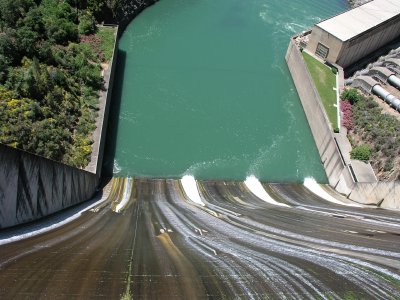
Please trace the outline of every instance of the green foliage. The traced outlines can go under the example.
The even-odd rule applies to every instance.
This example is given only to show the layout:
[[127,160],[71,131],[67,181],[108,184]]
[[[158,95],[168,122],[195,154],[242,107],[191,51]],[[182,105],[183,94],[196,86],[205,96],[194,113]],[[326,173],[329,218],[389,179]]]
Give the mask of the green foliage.
[[328,117],[331,123],[333,128],[338,128],[337,108],[338,110],[337,104],[336,91],[333,89],[336,88],[336,77],[327,66],[305,52],[301,52],[306,63],[308,69],[313,80],[319,95]]
[[16,59],[17,61],[19,57],[16,54],[17,49],[16,36],[15,30],[11,28],[5,28],[3,32],[1,33],[0,34],[0,54],[6,62],[7,60],[7,65],[13,64]]
[[336,75],[338,73],[338,69],[334,67],[331,68],[332,73]]
[[85,167],[90,160],[91,148],[91,134],[95,128],[98,106],[98,94],[103,85],[99,56],[90,45],[79,43],[78,29],[85,34],[94,33],[96,29],[93,15],[94,11],[100,12],[104,9],[105,1],[73,0],[44,0],[40,1],[28,0],[0,0],[0,142],[79,167]]
[[104,59],[105,61],[109,61],[111,60],[114,48],[115,36],[115,28],[111,27],[99,27],[98,32],[96,35],[100,38],[101,42],[100,47],[101,50],[104,54]]
[[364,143],[371,145],[371,159],[374,168],[380,172],[389,172],[395,168],[396,168],[395,162],[400,153],[400,121],[393,116],[383,113],[382,110],[376,102],[370,97],[365,97],[361,95],[358,95],[359,98],[352,108],[355,126],[353,130],[350,133],[349,137],[354,134],[357,134],[358,138]]
[[46,29],[46,34],[48,39],[57,44],[66,45],[70,41],[78,41],[78,25],[74,23],[77,19],[77,13],[73,11],[71,6],[63,1],[45,0],[42,1],[41,10],[43,15],[43,19],[44,25]]
[[341,97],[342,100],[348,100],[352,105],[358,102],[362,97],[358,92],[356,89],[352,88],[348,89],[347,89],[342,92]]
[[88,35],[94,33],[96,29],[95,20],[93,16],[89,14],[85,14],[87,15],[82,15],[80,18],[79,29],[79,33],[81,34]]
[[361,160],[363,161],[367,161],[370,159],[371,153],[371,148],[367,145],[361,145],[352,149],[351,154],[350,152],[351,159]]
[[21,18],[24,18],[27,13],[31,8],[36,6],[36,3],[32,0],[0,0],[0,28],[2,29],[5,27],[14,27]]

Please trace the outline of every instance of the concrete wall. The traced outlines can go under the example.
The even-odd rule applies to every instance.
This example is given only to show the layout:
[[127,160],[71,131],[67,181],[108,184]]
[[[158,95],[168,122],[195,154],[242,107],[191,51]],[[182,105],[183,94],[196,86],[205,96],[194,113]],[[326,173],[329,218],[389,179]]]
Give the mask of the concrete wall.
[[393,181],[391,182],[383,182],[361,183],[357,183],[354,187],[351,193],[348,198],[355,201],[360,202],[358,199],[364,199],[363,203],[376,204],[380,204],[380,207],[391,209],[395,209],[400,210],[400,181]]
[[159,0],[117,0],[115,6],[117,6],[113,9],[115,13],[115,17],[114,17],[118,24],[120,28],[120,35],[135,16],[136,17],[141,11],[157,2]]
[[391,209],[400,209],[400,191],[399,182],[385,182],[359,183],[354,181],[348,166],[344,162],[336,143],[327,117],[316,89],[300,52],[295,43],[291,39],[285,58],[294,82],[310,127],[312,133],[328,178],[329,184],[340,193],[344,194],[354,201],[367,204],[379,204],[383,207]]
[[[333,137],[333,131],[323,108],[317,91],[300,52],[292,40],[291,41],[286,56],[287,63],[298,93],[305,113],[313,136],[328,178],[329,183],[332,187],[336,187],[342,179],[342,177],[346,177],[351,176],[348,171],[343,162]],[[340,186],[342,193],[349,193],[351,187],[341,184]]]
[[112,97],[112,91],[114,82],[114,78],[117,62],[119,27],[116,27],[116,32],[113,53],[112,58],[107,69],[104,72],[103,76],[105,84],[105,90],[100,91],[99,100],[99,106],[98,117],[96,121],[96,125],[97,127],[93,134],[94,142],[92,146],[92,151],[91,160],[85,170],[92,173],[96,174],[98,178],[100,178],[102,169],[103,160],[105,148],[108,120]]
[[10,147],[0,144],[0,228],[4,228],[31,221],[40,218],[91,198],[96,191],[98,181],[95,174],[78,169]]
[[342,48],[343,42],[334,36],[329,34],[324,30],[316,26],[314,26],[310,35],[308,44],[306,48],[310,53],[315,54],[317,47],[318,43],[322,44],[329,48],[328,56],[324,59],[327,61],[335,64],[337,60]]
[[[91,172],[75,168],[13,148],[0,144],[0,229],[32,221],[92,198],[97,189],[100,181],[105,144],[109,111],[111,101],[117,55],[117,42],[115,45],[111,67],[105,73],[105,80],[109,80],[106,91],[101,93],[103,104],[100,111],[98,131],[96,138],[94,158],[88,168]],[[121,34],[123,30],[130,22],[136,16],[145,8],[155,3],[157,0],[118,0],[116,4],[116,13],[114,17],[120,25],[117,36]]]

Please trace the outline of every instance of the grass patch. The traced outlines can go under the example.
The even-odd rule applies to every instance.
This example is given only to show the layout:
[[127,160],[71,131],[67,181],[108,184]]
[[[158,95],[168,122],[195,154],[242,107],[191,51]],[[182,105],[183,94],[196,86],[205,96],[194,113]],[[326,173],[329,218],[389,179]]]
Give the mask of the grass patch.
[[325,65],[303,51],[302,53],[305,61],[320,97],[328,117],[332,125],[333,129],[338,128],[337,111],[337,106],[336,91],[332,88],[336,88],[336,77],[332,70]]
[[100,50],[104,53],[104,57],[105,61],[109,62],[111,60],[113,52],[115,39],[116,29],[115,27],[108,27],[99,26],[96,35],[101,39]]

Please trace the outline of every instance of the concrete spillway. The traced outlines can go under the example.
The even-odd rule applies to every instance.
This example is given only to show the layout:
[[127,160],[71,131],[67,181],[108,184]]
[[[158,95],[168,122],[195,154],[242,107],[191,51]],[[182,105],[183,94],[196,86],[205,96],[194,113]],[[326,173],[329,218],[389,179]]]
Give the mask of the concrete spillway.
[[[135,180],[118,178],[113,180],[111,191],[106,199],[72,222],[57,229],[31,238],[0,246],[0,299],[15,299],[27,297],[44,299],[67,298],[83,298],[128,299],[132,298],[177,299],[226,298],[319,299],[323,298],[344,299],[350,296],[359,299],[398,299],[400,295],[400,214],[395,212],[340,205],[343,200],[333,203],[320,192],[316,196],[314,188],[300,184],[259,184],[257,189],[281,205],[270,203],[256,196],[252,184],[240,182],[197,181],[195,191],[206,205],[200,205],[187,196],[180,180]],[[109,208],[115,207],[125,199],[129,200],[118,214]],[[9,231],[0,236],[0,240],[14,235]]]

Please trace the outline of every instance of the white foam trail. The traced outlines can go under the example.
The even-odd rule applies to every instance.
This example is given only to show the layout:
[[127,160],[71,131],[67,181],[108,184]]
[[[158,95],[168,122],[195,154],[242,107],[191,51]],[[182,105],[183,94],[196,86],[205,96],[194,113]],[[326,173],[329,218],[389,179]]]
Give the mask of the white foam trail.
[[244,182],[247,188],[256,196],[262,200],[270,204],[287,207],[291,207],[290,206],[276,201],[272,198],[270,196],[265,190],[260,181],[253,175],[249,176],[249,178],[248,176]]
[[129,200],[131,195],[133,179],[131,178],[127,178],[125,185],[124,194],[122,199],[116,207],[115,212],[119,212],[125,207]]
[[118,163],[117,160],[114,159],[113,170],[113,174],[118,174],[121,170],[121,168]]
[[357,207],[364,207],[361,205],[350,203],[346,203],[339,200],[335,198],[325,191],[315,180],[315,179],[311,177],[307,177],[304,181],[304,186],[313,193],[323,199],[330,202],[341,205]]
[[205,205],[201,199],[197,186],[196,181],[194,177],[190,175],[185,175],[185,177],[184,175],[180,181],[184,190],[184,191],[191,201],[201,205],[201,206],[205,206]]

